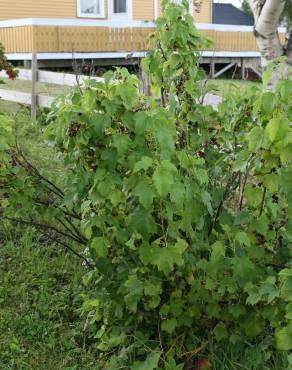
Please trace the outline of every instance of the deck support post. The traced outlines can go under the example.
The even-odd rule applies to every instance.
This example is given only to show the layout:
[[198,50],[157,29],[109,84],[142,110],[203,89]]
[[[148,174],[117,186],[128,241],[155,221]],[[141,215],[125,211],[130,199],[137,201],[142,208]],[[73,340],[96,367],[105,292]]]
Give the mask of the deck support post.
[[36,120],[37,112],[37,83],[38,79],[37,62],[37,53],[33,51],[32,55],[31,70],[32,76],[32,80],[31,99],[31,118],[32,120]]
[[149,77],[142,69],[140,66],[139,77],[139,78],[142,84],[141,90],[141,94],[142,93],[147,96],[151,96],[151,86],[150,82]]
[[24,59],[23,64],[24,69],[31,69],[31,61],[29,60],[25,60]]
[[228,70],[232,68],[236,63],[231,63],[229,64],[213,75],[213,78],[217,78],[218,77]]
[[210,77],[213,79],[215,75],[215,63],[214,58],[211,59],[210,68]]
[[245,62],[244,58],[241,58],[241,79],[244,80],[245,80],[245,70],[246,72],[245,67]]

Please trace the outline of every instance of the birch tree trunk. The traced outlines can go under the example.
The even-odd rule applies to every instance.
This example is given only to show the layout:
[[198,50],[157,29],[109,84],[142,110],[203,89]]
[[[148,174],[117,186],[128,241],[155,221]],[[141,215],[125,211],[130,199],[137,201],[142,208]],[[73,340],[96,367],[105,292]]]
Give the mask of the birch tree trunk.
[[[261,63],[264,70],[270,63],[274,63],[276,65],[270,82],[268,87],[270,90],[274,90],[277,84],[280,79],[289,79],[290,75],[290,70],[292,66],[292,29],[287,29],[286,43],[282,45],[279,37],[278,30],[279,25],[285,6],[285,2],[288,0],[248,0],[253,13],[255,21],[254,32],[261,55]],[[283,56],[287,57],[284,63],[279,63],[279,59]]]

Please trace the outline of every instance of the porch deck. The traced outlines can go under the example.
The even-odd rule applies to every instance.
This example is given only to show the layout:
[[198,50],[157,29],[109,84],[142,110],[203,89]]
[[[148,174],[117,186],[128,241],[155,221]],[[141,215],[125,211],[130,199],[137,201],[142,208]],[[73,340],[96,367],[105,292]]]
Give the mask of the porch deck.
[[[123,55],[128,53],[141,54],[147,50],[147,37],[155,28],[155,22],[149,22],[135,21],[124,23],[119,22],[104,21],[52,19],[23,19],[0,22],[0,42],[4,45],[8,59],[18,59],[22,60],[31,59],[31,53],[36,52],[39,58],[55,59],[68,59],[68,55],[88,55],[105,58],[109,54]],[[214,40],[214,46],[204,53],[210,57],[212,53],[227,57],[233,54],[239,56],[254,56],[258,55],[257,45],[253,33],[253,28],[248,26],[231,26],[208,24],[196,24],[197,28]],[[285,37],[284,29],[280,29],[281,39]]]

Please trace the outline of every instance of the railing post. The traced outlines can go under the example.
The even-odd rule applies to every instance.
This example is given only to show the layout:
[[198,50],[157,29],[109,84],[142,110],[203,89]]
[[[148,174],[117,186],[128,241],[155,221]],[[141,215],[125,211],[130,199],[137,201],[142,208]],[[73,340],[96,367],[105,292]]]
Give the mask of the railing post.
[[215,63],[214,58],[212,58],[210,64],[210,76],[213,80],[214,79],[215,73]]
[[241,79],[244,80],[245,80],[245,61],[243,57],[241,59]]
[[141,90],[141,94],[142,93],[147,96],[151,96],[151,86],[149,78],[147,74],[143,71],[141,67],[140,66],[139,77],[139,78],[142,84]]
[[36,120],[37,112],[37,83],[38,79],[37,62],[37,53],[33,51],[32,56],[31,70],[32,76],[32,80],[31,99],[31,116],[32,120]]

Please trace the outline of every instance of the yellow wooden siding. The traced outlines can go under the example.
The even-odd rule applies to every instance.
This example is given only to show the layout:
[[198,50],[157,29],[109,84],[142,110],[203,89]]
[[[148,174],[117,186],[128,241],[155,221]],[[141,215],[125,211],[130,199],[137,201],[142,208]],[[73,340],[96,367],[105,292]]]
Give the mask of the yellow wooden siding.
[[194,18],[197,23],[212,23],[212,0],[200,0],[200,2],[198,6],[194,7]]
[[4,45],[6,52],[13,53],[24,52],[22,53],[29,52],[33,52],[33,28],[30,26],[21,26],[23,27],[11,28],[0,28],[0,43]]
[[77,14],[77,0],[0,0],[0,19],[34,18],[75,18]]
[[98,27],[50,27],[34,26],[35,42],[37,52],[101,52],[124,51],[141,51],[146,50],[146,39],[150,31],[153,32],[153,29],[141,28],[120,28]]
[[[23,18],[69,18],[67,19],[77,18],[77,0],[0,0],[0,20],[16,19]],[[107,17],[107,4],[107,0],[105,0],[105,17]]]
[[[40,52],[89,52],[142,51],[146,50],[147,35],[155,30],[151,28],[120,28],[98,27],[46,26],[23,26],[19,27],[0,28],[0,43],[3,43],[7,53],[21,53],[30,52],[34,50]],[[204,30],[203,33],[214,40],[214,46],[209,50],[232,52],[257,51],[256,41],[252,32],[226,32],[214,30]],[[285,36],[284,33],[280,35],[283,42]]]
[[133,0],[132,6],[133,12],[133,19],[136,20],[154,20],[155,16],[154,4],[154,0]]

